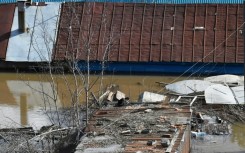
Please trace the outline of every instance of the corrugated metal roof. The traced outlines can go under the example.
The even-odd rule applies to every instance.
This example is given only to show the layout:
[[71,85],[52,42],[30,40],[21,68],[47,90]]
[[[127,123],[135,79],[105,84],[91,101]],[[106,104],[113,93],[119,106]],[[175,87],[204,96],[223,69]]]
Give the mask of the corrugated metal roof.
[[[242,4],[243,2],[243,0],[33,0],[33,2],[112,2],[135,3],[151,3],[168,4]],[[14,3],[18,0],[0,0],[0,3]]]
[[168,62],[172,61],[181,62],[198,62],[239,63],[243,63],[243,37],[242,33],[243,15],[243,6],[233,4],[229,5],[219,4],[194,4],[184,5],[160,4],[103,3],[64,3],[62,9],[62,13],[54,58],[56,60],[69,58],[77,58],[81,60],[86,60],[86,55],[83,50],[88,50],[87,46],[91,51],[91,60],[103,61],[102,60],[125,62]]
[[0,5],[0,27],[1,25],[0,32],[0,59],[5,59],[6,53],[8,42],[10,36],[12,23],[13,21],[14,14],[15,8],[15,4],[6,4],[4,5]]
[[11,30],[11,34],[9,39],[6,57],[5,61],[26,61],[30,62],[32,61],[36,62],[45,61],[50,61],[54,44],[56,39],[56,32],[57,24],[59,17],[60,3],[49,3],[45,6],[35,6],[27,7],[25,11],[25,24],[27,25],[28,31],[24,33],[19,32],[18,27],[18,11],[16,6],[16,10],[14,16],[13,24]]

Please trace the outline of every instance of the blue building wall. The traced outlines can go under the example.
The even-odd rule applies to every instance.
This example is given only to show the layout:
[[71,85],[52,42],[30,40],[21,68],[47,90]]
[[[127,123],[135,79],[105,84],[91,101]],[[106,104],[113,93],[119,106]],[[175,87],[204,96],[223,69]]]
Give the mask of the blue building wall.
[[[104,71],[111,73],[115,73],[136,74],[172,74],[177,75],[181,74],[188,75],[192,74],[193,75],[211,75],[226,74],[243,75],[244,73],[244,67],[243,63],[239,64],[231,63],[208,63],[176,62],[107,62],[104,67]],[[101,72],[102,68],[101,63],[98,61],[94,61],[90,62],[90,70],[94,72]],[[79,63],[78,61],[78,66],[82,71],[86,71],[87,69],[87,63],[84,61],[80,61]]]

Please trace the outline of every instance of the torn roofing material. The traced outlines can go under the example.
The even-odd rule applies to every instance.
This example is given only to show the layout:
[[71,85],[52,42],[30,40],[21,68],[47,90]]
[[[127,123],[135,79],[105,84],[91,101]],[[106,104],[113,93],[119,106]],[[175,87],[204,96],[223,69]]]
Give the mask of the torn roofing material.
[[212,76],[204,78],[205,81],[209,81],[215,83],[229,84],[244,85],[244,76],[240,76],[228,74],[224,74],[226,75],[222,75]]
[[214,84],[208,81],[198,80],[182,80],[184,81],[180,81],[167,85],[166,84],[166,89],[170,91],[181,95],[196,94],[201,93],[199,92],[203,92],[210,86]]
[[205,91],[205,99],[207,104],[245,104],[244,99],[244,86],[230,87],[219,84],[218,84],[208,87]]

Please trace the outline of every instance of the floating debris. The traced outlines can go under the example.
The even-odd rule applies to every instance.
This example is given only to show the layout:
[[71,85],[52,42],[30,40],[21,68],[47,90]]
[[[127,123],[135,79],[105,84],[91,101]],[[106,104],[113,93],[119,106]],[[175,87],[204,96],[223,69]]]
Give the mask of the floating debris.
[[213,85],[206,89],[205,92],[205,99],[207,104],[244,104],[244,86],[232,87],[225,86],[220,84],[216,84],[218,85]]
[[212,85],[214,84],[208,81],[198,80],[182,80],[184,81],[180,81],[167,85],[166,84],[166,89],[169,91],[173,92],[177,94],[183,95],[196,94],[202,93],[206,90],[205,89]]
[[208,81],[214,83],[226,84],[230,86],[244,85],[244,76],[239,76],[235,75],[225,74],[226,75],[221,75],[213,76],[205,78],[203,79],[206,81]]
[[137,101],[144,103],[145,103],[152,102],[150,103],[155,102],[163,102],[166,98],[166,96],[159,94],[154,93],[145,91],[146,92],[144,92],[139,96],[139,100]]

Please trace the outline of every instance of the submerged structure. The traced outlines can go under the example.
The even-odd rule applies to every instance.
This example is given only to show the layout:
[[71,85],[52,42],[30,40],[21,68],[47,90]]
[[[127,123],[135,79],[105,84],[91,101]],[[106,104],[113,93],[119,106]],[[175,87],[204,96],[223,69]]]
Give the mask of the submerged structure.
[[122,152],[126,153],[141,152],[157,152],[162,153],[173,152],[190,153],[190,137],[191,139],[190,130],[191,126],[190,121],[191,113],[189,107],[178,109],[168,105],[156,104],[150,106],[145,103],[145,105],[137,106],[139,105],[132,106],[116,107],[101,109],[94,113],[84,131],[88,134],[82,138],[80,143],[76,149],[76,153],[105,152]]
[[202,74],[208,75],[213,74],[243,74],[244,47],[243,42],[243,10],[242,1],[215,1],[215,4],[209,1],[179,1],[141,2],[137,1],[109,2],[72,2],[62,3],[58,2],[36,3],[24,3],[28,6],[25,9],[26,19],[26,32],[19,32],[17,24],[18,18],[17,13],[16,4],[0,4],[0,13],[7,9],[8,13],[2,13],[1,23],[5,26],[1,31],[1,48],[0,53],[2,61],[21,62],[28,62],[61,61],[72,60],[78,61],[78,67],[82,70],[87,70],[86,61],[90,60],[90,65],[89,69],[92,71],[99,71],[104,70],[109,72],[132,73],[141,73]]

